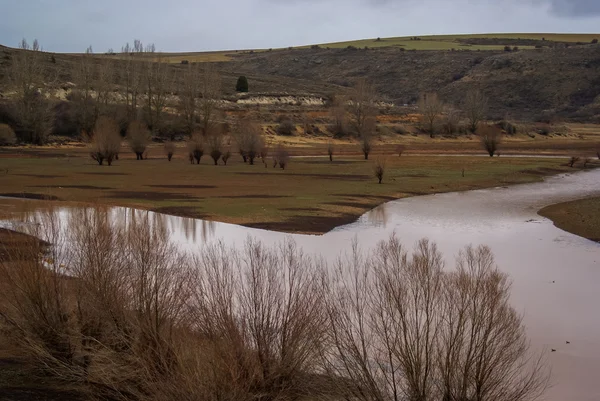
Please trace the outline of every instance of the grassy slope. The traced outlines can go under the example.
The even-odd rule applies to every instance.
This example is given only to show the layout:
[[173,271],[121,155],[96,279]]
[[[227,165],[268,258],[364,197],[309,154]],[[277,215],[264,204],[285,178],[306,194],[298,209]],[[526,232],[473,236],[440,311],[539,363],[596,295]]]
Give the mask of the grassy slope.
[[551,219],[558,228],[595,241],[600,242],[600,197],[589,198],[557,204],[546,207],[539,211],[539,214],[547,218]]
[[383,185],[378,185],[372,175],[372,163],[348,155],[331,163],[325,158],[307,158],[293,159],[285,171],[264,166],[259,162],[254,166],[244,165],[236,155],[227,166],[214,166],[206,156],[200,166],[189,164],[180,148],[176,159],[171,164],[161,157],[161,150],[155,148],[151,153],[157,158],[139,162],[132,159],[127,153],[111,167],[95,165],[81,150],[62,151],[44,150],[15,157],[5,154],[1,155],[1,165],[5,170],[0,178],[1,192],[14,194],[31,193],[52,195],[66,201],[87,202],[131,206],[174,214],[198,217],[284,231],[322,233],[342,224],[350,222],[369,209],[388,200],[412,195],[472,189],[540,180],[543,175],[566,170],[563,159],[519,159],[504,157],[492,159],[485,157],[388,156],[388,169]]
[[[351,46],[362,48],[366,46],[371,48],[388,47],[402,47],[408,50],[445,50],[458,49],[481,50],[500,50],[504,49],[504,44],[492,45],[470,45],[459,43],[458,40],[463,39],[483,38],[488,39],[523,39],[540,40],[544,38],[548,41],[577,43],[578,42],[589,43],[596,38],[600,38],[600,34],[568,34],[546,33],[505,33],[503,34],[470,34],[448,35],[434,35],[418,36],[422,39],[414,42],[408,37],[398,37],[384,38],[377,42],[375,38],[340,42],[326,43],[320,45],[321,47],[340,48]],[[199,52],[161,53],[161,58],[171,63],[180,63],[183,59],[192,62],[216,62],[229,61],[237,53],[266,51],[268,49],[242,50]],[[518,46],[522,49],[532,48],[535,46]],[[300,48],[307,48],[311,45],[297,47]]]

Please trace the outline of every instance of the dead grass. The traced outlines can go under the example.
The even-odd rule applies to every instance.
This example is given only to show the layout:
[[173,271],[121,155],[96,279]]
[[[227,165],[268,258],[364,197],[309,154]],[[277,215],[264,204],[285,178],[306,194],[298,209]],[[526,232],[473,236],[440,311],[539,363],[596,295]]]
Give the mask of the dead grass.
[[[464,190],[538,181],[546,175],[572,170],[564,165],[568,159],[528,158],[451,157],[404,155],[389,156],[385,181],[380,186],[372,174],[372,165],[358,156],[355,144],[345,154],[341,145],[335,163],[328,162],[325,141],[322,147],[289,147],[291,154],[323,154],[323,157],[295,157],[286,170],[266,168],[261,164],[250,166],[243,163],[237,154],[226,165],[214,166],[211,160],[205,158],[200,165],[190,165],[182,152],[177,153],[172,162],[168,162],[156,146],[150,149],[148,161],[136,162],[132,154],[122,158],[111,166],[98,166],[82,149],[65,149],[67,156],[60,158],[32,157],[1,157],[6,172],[2,174],[2,193],[71,202],[86,202],[125,206],[168,212],[182,216],[199,217],[225,222],[292,232],[323,233],[340,224],[351,222],[363,213],[388,199],[395,199],[413,195]],[[378,145],[373,152],[374,156],[387,152],[388,146]],[[42,154],[48,150],[41,148],[35,151]],[[418,148],[410,146],[411,152]],[[345,195],[356,194],[357,198]]]
[[556,226],[561,229],[591,240],[593,241],[600,242],[600,197],[595,197],[591,198],[583,199],[548,206],[537,212],[541,215],[553,221]]

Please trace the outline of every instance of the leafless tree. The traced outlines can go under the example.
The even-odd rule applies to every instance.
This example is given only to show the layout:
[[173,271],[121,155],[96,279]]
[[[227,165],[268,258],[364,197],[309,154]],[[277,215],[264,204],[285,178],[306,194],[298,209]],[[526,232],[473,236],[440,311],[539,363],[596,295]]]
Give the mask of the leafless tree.
[[223,135],[218,132],[213,132],[206,137],[206,141],[209,153],[213,160],[215,165],[218,165],[218,162],[221,157],[223,153]]
[[102,165],[105,160],[109,166],[110,166],[120,150],[121,144],[121,137],[117,123],[113,120],[107,117],[102,116],[96,122],[90,144],[90,154],[93,159],[97,161],[99,165]]
[[443,127],[445,134],[450,135],[454,135],[458,131],[460,120],[460,111],[452,107],[447,107],[444,116],[443,123]]
[[348,99],[342,95],[337,94],[333,96],[331,104],[330,112],[333,122],[331,130],[334,136],[337,137],[345,136],[347,134],[348,128],[347,107]]
[[401,157],[403,153],[404,153],[406,149],[406,145],[403,145],[401,144],[396,146],[396,152],[397,152],[399,157]]
[[361,144],[361,150],[364,155],[364,159],[367,160],[372,149],[373,144],[372,135],[365,132],[362,136],[360,144]]
[[288,164],[289,164],[290,156],[288,150],[287,150],[284,145],[279,144],[275,150],[275,154],[274,156],[277,161],[278,164],[281,169],[285,169]]
[[330,142],[328,143],[327,152],[329,156],[329,160],[332,161],[333,161],[333,157],[335,149],[333,142]]
[[596,150],[596,154],[599,160],[600,158],[600,143],[598,146],[597,144]]
[[6,124],[0,124],[0,146],[11,145],[16,143],[16,136],[14,132],[10,126]]
[[374,127],[372,120],[374,120],[376,116],[376,93],[372,85],[365,79],[360,78],[356,83],[350,97],[350,104],[349,108],[350,112],[352,125],[354,130],[360,138],[361,137],[366,134],[371,134]]
[[194,132],[197,124],[199,99],[201,95],[200,84],[202,80],[198,63],[193,63],[185,66],[180,82],[179,95],[179,109],[184,121],[185,126],[188,133]]
[[146,95],[146,117],[150,128],[153,132],[157,133],[162,130],[164,123],[164,114],[167,103],[167,97],[172,89],[173,80],[171,70],[168,64],[159,56],[155,60],[153,51],[146,54],[149,58],[144,71],[144,75]]
[[223,152],[223,153],[221,157],[222,160],[224,165],[227,165],[227,162],[231,156],[231,151],[228,149]]
[[488,153],[491,158],[498,150],[499,146],[501,142],[501,132],[495,127],[482,124],[478,128],[481,143],[484,148]]
[[471,132],[475,133],[477,129],[479,124],[485,119],[488,108],[488,100],[486,96],[481,92],[477,90],[472,90],[467,93],[467,95],[465,99],[464,110],[466,116],[468,120],[469,128]]
[[143,160],[145,157],[147,147],[151,140],[151,134],[146,125],[146,124],[139,120],[135,120],[130,123],[127,130],[127,140],[131,149],[136,155],[136,160]]
[[45,75],[44,56],[36,39],[31,47],[24,38],[19,45],[19,50],[13,55],[11,67],[9,74],[10,81],[16,93],[15,100],[15,108],[18,125],[17,130],[23,139],[38,144],[43,144],[51,130],[53,116],[48,102],[46,99],[48,79]]
[[378,157],[375,162],[373,167],[375,176],[378,180],[378,183],[381,184],[385,173],[386,167],[386,160],[382,157]]
[[166,141],[164,145],[164,150],[169,162],[170,162],[176,150],[176,146],[174,142],[172,141]]
[[127,43],[122,49],[122,53],[125,60],[123,71],[123,84],[125,91],[125,101],[127,109],[129,121],[137,118],[138,102],[139,95],[142,91],[142,79],[143,63],[141,60],[144,50],[141,41],[135,39],[133,48]]
[[97,98],[94,93],[94,89],[96,82],[96,68],[91,45],[80,58],[73,74],[76,85],[76,90],[71,94],[72,102],[76,107],[76,111],[78,124],[82,131],[86,133],[92,132],[95,123],[98,116],[96,112],[96,102]]
[[244,159],[244,161],[248,161],[250,165],[254,165],[254,159],[259,155],[265,144],[261,126],[256,122],[249,119],[241,119],[236,123],[235,134],[236,139],[240,153]]
[[573,168],[576,163],[580,160],[580,157],[578,156],[571,156],[568,163],[569,167]]
[[434,137],[436,128],[436,124],[439,117],[442,113],[444,109],[444,105],[442,101],[438,97],[437,93],[426,93],[421,96],[418,105],[418,107],[426,126],[426,128],[430,134],[430,137]]
[[202,134],[198,132],[192,134],[188,142],[188,150],[190,161],[193,165],[194,159],[196,162],[196,164],[200,164],[201,157],[204,155],[204,139]]
[[217,120],[217,108],[218,104],[221,99],[221,79],[220,75],[212,64],[206,63],[202,77],[201,97],[199,101],[200,128],[203,135],[208,135],[211,130],[220,123]]

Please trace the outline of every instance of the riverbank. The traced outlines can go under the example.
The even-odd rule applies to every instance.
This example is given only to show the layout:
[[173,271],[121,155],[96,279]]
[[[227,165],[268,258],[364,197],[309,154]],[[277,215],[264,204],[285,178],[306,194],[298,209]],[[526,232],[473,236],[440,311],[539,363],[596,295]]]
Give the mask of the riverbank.
[[541,209],[538,213],[542,216],[552,220],[557,227],[563,230],[588,239],[593,241],[600,242],[600,197],[594,197],[551,205]]
[[[486,188],[541,181],[545,176],[580,170],[582,166],[568,167],[568,158],[527,158],[462,156],[458,157],[430,156],[406,156],[374,154],[368,162],[359,156],[334,156],[333,163],[326,157],[293,157],[285,170],[274,168],[270,159],[264,164],[258,160],[253,166],[243,163],[238,155],[234,155],[227,165],[216,165],[206,156],[199,165],[191,165],[181,148],[171,163],[156,150],[148,160],[136,161],[126,153],[111,166],[99,166],[81,149],[59,149],[42,149],[14,155],[3,153],[0,157],[0,195],[53,200],[66,204],[79,203],[132,207],[185,217],[198,218],[284,232],[322,234],[338,226],[352,222],[367,211],[387,201],[411,196]],[[384,184],[378,185],[373,170],[377,158],[385,160]]]

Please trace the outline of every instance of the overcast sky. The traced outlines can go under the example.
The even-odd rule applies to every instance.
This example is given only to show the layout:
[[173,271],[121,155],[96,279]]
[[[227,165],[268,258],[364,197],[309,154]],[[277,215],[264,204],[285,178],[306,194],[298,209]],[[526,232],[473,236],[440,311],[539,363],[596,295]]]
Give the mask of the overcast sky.
[[103,52],[110,48],[119,50],[123,44],[137,38],[144,43],[155,43],[158,51],[199,51],[208,50],[280,47],[377,37],[455,33],[550,32],[593,33],[600,31],[600,0],[228,0],[0,0],[0,44],[15,47],[23,36],[31,42],[37,37],[45,50],[61,52],[81,52],[91,44],[95,52]]

